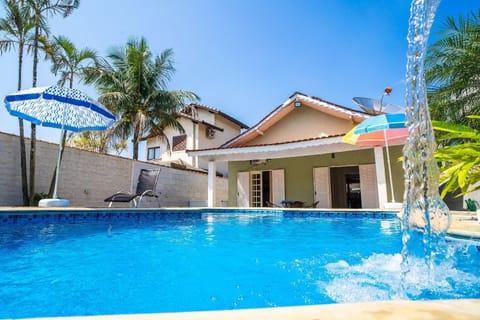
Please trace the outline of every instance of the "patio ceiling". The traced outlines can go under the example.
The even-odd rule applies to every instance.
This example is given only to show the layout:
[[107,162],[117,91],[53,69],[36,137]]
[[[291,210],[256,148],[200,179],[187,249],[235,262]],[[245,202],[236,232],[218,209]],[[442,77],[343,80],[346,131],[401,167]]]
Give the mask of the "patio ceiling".
[[307,156],[358,150],[363,149],[368,149],[373,147],[361,147],[348,144],[341,141],[343,136],[339,136],[322,138],[316,138],[305,140],[265,145],[238,147],[226,147],[214,149],[195,150],[187,150],[188,155],[200,157],[213,161],[232,161],[255,160],[268,159],[285,158]]

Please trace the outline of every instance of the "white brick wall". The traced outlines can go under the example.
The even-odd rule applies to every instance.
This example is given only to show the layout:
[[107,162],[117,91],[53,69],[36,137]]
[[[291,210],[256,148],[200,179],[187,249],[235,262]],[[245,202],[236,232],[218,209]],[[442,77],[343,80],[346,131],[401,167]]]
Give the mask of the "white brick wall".
[[[64,153],[59,181],[58,193],[59,197],[70,200],[72,206],[91,207],[104,207],[108,205],[102,200],[118,191],[135,191],[137,179],[141,168],[161,168],[161,172],[157,186],[157,191],[162,193],[158,199],[145,198],[142,207],[152,206],[173,207],[186,207],[189,200],[207,200],[207,174],[160,166],[110,155],[104,155],[67,147]],[[19,140],[18,136],[7,134],[0,132],[0,206],[22,206],[21,182],[20,169]],[[58,145],[37,140],[36,177],[36,193],[48,192],[58,153]],[[223,201],[227,201],[228,191],[228,183],[226,178],[217,178],[217,206],[221,206]],[[128,206],[128,204],[113,204],[117,207]],[[27,158],[29,158],[28,148],[30,143],[27,139]]]

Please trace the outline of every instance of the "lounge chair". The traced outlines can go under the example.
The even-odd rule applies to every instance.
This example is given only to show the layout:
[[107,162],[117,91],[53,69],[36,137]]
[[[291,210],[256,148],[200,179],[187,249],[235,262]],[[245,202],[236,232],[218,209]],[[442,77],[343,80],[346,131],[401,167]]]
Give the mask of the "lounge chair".
[[136,191],[135,195],[129,192],[118,192],[108,198],[104,199],[105,202],[109,202],[109,207],[111,207],[113,202],[122,202],[126,203],[133,202],[134,207],[138,207],[142,200],[144,196],[154,197],[158,198],[158,194],[155,193],[157,183],[159,176],[160,170],[141,169],[137,184]]
[[319,202],[320,201],[316,201],[314,202],[310,205],[309,206],[305,206],[305,208],[316,208]]
[[284,206],[279,205],[269,201],[265,201],[266,206],[269,207],[274,207],[281,208]]

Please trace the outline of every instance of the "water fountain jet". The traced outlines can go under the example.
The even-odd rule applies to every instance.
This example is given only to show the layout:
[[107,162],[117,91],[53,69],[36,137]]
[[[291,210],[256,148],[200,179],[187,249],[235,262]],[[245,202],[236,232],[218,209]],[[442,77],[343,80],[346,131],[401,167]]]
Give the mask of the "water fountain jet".
[[[406,80],[406,124],[409,130],[409,134],[403,150],[404,160],[405,182],[404,208],[402,219],[403,236],[402,261],[402,278],[405,280],[409,270],[409,242],[411,237],[423,239],[424,257],[428,270],[432,270],[434,265],[434,258],[439,249],[438,244],[442,242],[451,222],[449,210],[439,195],[439,172],[434,155],[436,144],[428,107],[426,86],[424,70],[424,63],[428,38],[435,14],[441,0],[412,0],[409,23]],[[401,282],[403,287],[405,281]],[[404,286],[402,292],[406,291]]]
[[440,197],[438,188],[439,172],[434,156],[436,145],[428,108],[424,70],[424,60],[429,32],[434,18],[435,12],[440,0],[412,0],[408,37],[408,56],[406,78],[407,91],[406,96],[406,124],[410,131],[404,149],[405,189],[405,206],[403,218],[404,227],[409,229],[414,228],[422,231],[427,234],[444,234],[450,225],[450,217],[448,208]]

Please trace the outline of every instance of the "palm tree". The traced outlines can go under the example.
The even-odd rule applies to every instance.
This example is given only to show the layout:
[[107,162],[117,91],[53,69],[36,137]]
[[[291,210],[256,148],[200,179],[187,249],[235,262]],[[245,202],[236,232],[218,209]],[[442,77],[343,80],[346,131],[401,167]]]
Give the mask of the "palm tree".
[[452,16],[447,18],[440,33],[440,39],[430,47],[426,61],[426,78],[428,85],[429,102],[432,119],[479,127],[477,123],[466,116],[480,113],[480,58],[480,9],[478,13],[472,13],[465,17],[459,17],[457,22]]
[[169,127],[183,132],[183,128],[176,118],[176,111],[188,102],[198,100],[197,94],[187,91],[167,91],[167,83],[172,77],[175,71],[173,64],[173,51],[169,49],[165,50],[158,56],[153,57],[145,38],[129,40],[124,48],[116,48],[107,56],[111,63],[104,61],[101,67],[96,70],[92,69],[87,72],[87,83],[95,83],[97,89],[101,95],[98,100],[116,114],[119,119],[113,128],[113,138],[120,139],[126,139],[132,135],[133,149],[133,159],[138,160],[138,147],[141,140],[147,133],[158,135],[162,138],[165,138],[164,130]]
[[61,86],[65,86],[68,80],[69,88],[73,88],[74,81],[75,77],[79,77],[81,79],[83,70],[88,67],[92,67],[92,64],[96,65],[99,58],[97,53],[94,49],[85,48],[80,50],[67,38],[63,36],[59,36],[53,38],[53,58],[52,56],[53,64],[51,70],[55,75],[61,74],[58,83]]
[[[33,55],[33,73],[32,86],[36,88],[37,82],[37,75],[39,51],[41,48],[41,42],[44,41],[49,32],[48,28],[47,19],[48,16],[58,14],[62,14],[65,18],[75,9],[79,6],[79,0],[24,0],[26,6],[30,11],[33,18],[34,24]],[[30,160],[30,205],[33,205],[33,196],[35,193],[35,167],[36,145],[36,125],[32,123],[31,126],[31,137]]]
[[[51,70],[55,75],[61,74],[58,83],[59,85],[64,86],[68,81],[69,85],[69,88],[73,88],[75,77],[81,77],[82,72],[86,67],[90,67],[97,64],[98,56],[96,51],[88,48],[86,48],[79,50],[75,46],[69,39],[63,36],[57,36],[59,37],[54,37],[52,47],[52,55],[51,57],[53,62]],[[49,193],[50,198],[53,195],[57,168],[55,167],[50,186]],[[63,130],[62,141],[62,145],[65,145],[67,132]],[[60,156],[60,163],[63,156],[63,147]]]
[[[21,90],[22,86],[22,77],[24,50],[32,43],[32,33],[34,25],[29,11],[16,0],[8,0],[4,2],[4,7],[6,14],[5,18],[0,19],[0,31],[2,35],[0,39],[0,54],[18,47],[18,61],[17,90]],[[24,124],[23,119],[18,118],[19,126],[20,157],[21,163],[21,172],[22,190],[23,204],[28,206],[29,200],[27,174],[26,154],[24,130]]]

